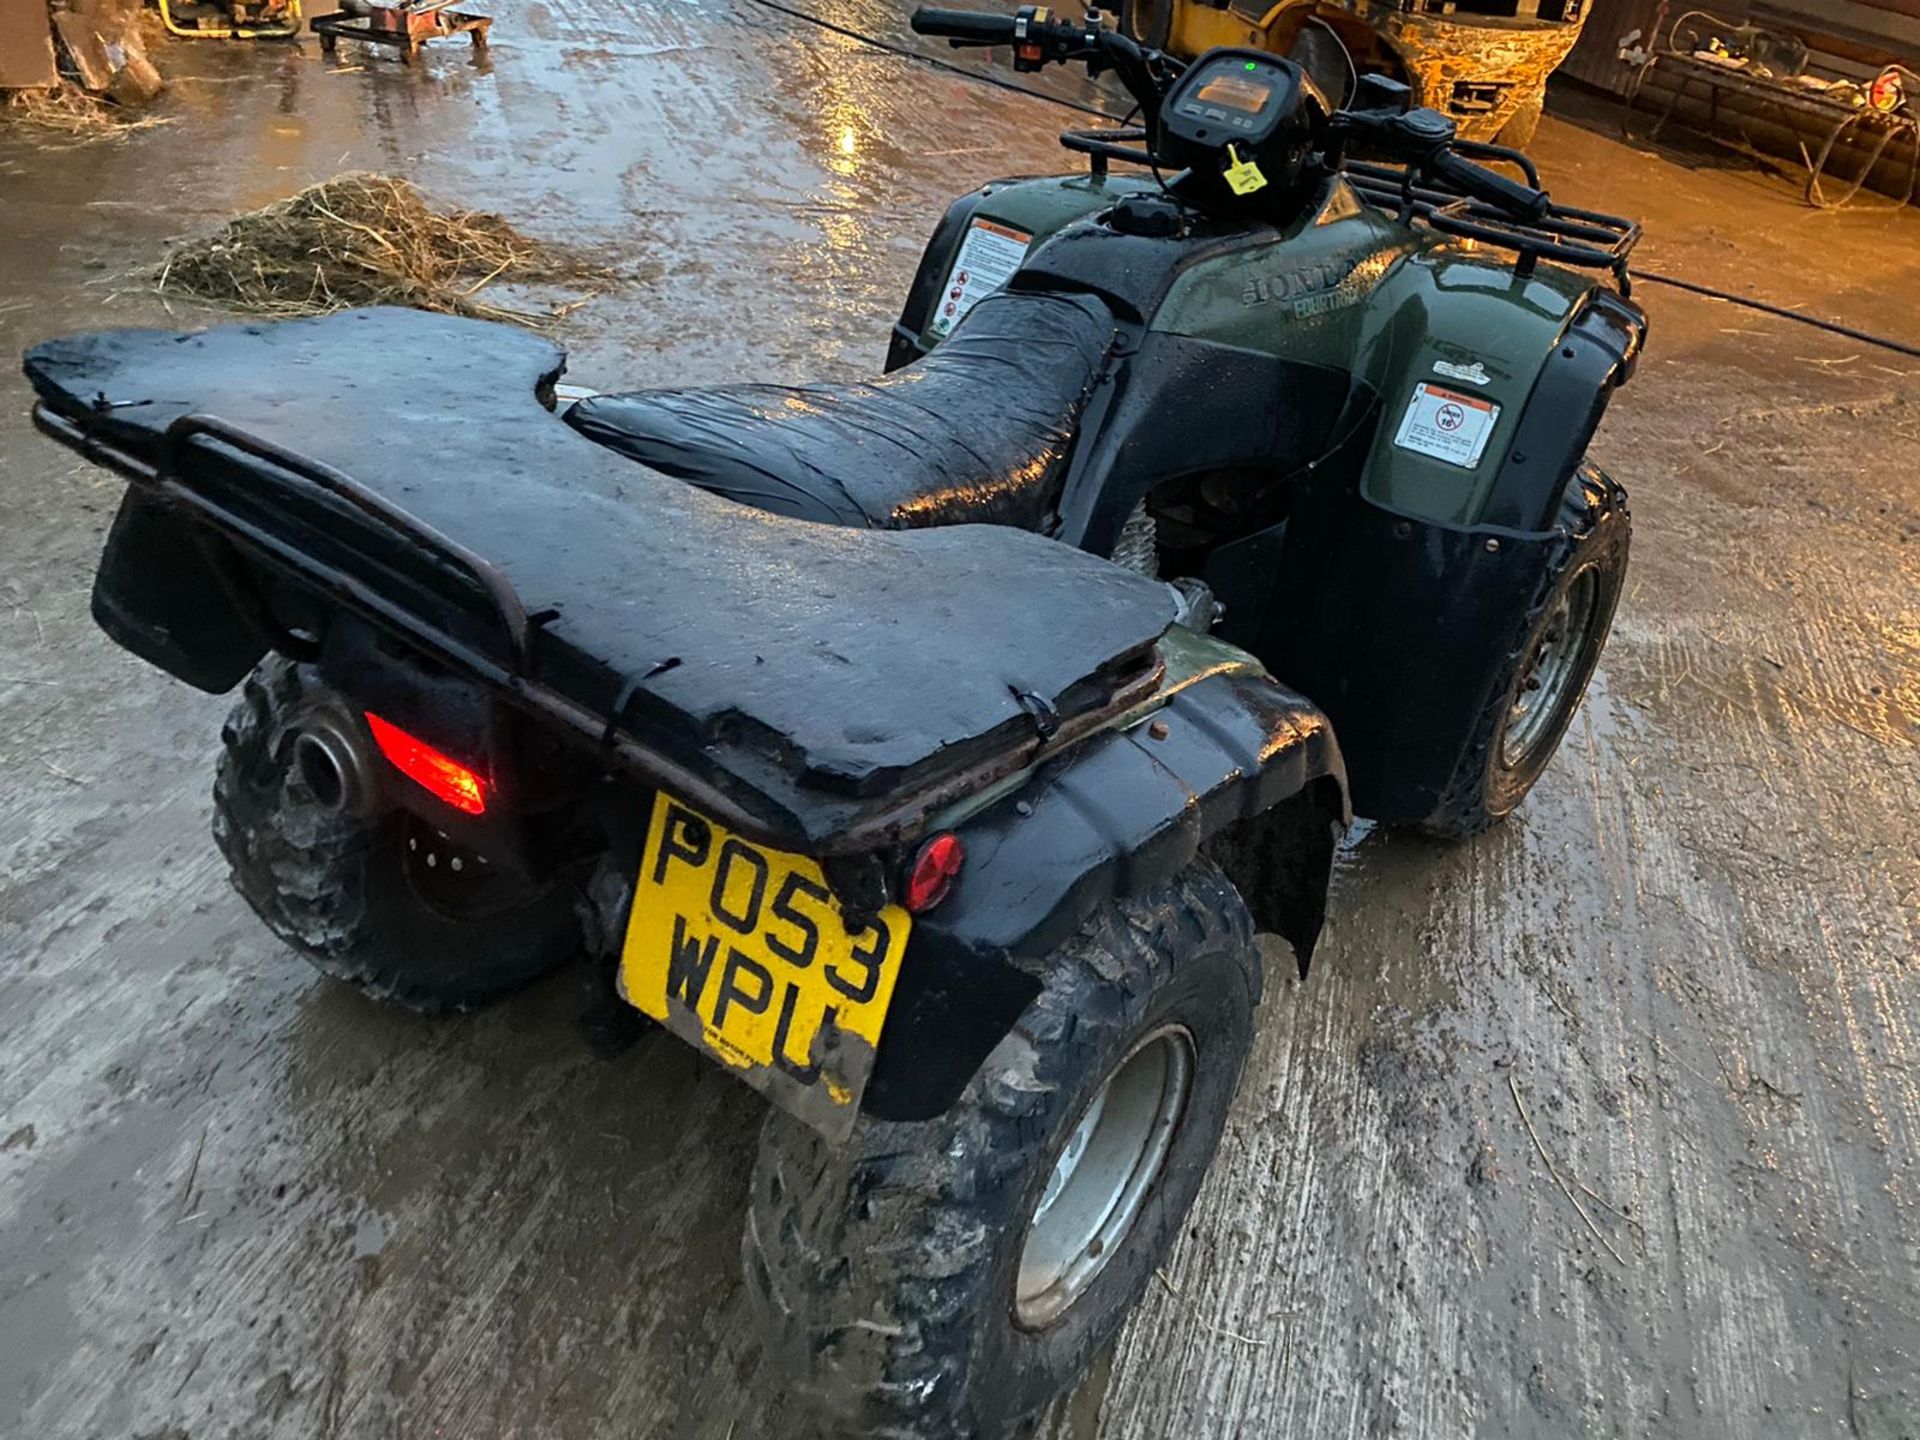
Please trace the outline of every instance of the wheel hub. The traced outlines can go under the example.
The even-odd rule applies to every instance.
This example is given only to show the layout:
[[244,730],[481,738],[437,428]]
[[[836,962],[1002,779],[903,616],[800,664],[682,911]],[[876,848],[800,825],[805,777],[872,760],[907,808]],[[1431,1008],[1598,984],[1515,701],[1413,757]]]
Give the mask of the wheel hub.
[[1576,577],[1550,611],[1536,638],[1517,684],[1501,740],[1500,759],[1505,768],[1518,769],[1554,737],[1563,708],[1573,699],[1572,692],[1581,673],[1581,659],[1597,606],[1599,591],[1598,572],[1589,568]]
[[1015,1284],[1015,1319],[1025,1329],[1042,1329],[1056,1322],[1093,1282],[1123,1242],[1161,1174],[1192,1088],[1195,1067],[1192,1037],[1184,1027],[1168,1025],[1140,1040],[1109,1076],[1066,1139],[1030,1217]]

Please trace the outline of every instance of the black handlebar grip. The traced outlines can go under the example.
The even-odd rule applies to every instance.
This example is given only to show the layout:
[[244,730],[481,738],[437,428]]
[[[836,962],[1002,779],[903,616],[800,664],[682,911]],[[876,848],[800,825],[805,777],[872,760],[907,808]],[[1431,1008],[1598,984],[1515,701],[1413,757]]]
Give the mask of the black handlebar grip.
[[1449,183],[1460,191],[1527,221],[1538,221],[1544,217],[1551,204],[1548,194],[1508,178],[1496,172],[1466,160],[1449,151],[1441,150],[1426,165],[1434,176]]
[[1014,16],[920,6],[912,13],[910,26],[917,34],[942,37],[984,45],[1010,44],[1014,41],[1016,22]]

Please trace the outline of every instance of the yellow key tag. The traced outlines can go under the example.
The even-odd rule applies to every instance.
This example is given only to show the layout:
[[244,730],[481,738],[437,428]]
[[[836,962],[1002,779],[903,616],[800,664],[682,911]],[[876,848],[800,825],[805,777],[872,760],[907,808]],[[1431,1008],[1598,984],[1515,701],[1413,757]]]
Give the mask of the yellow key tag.
[[1228,158],[1232,163],[1224,172],[1224,177],[1234,194],[1242,196],[1256,192],[1267,185],[1266,179],[1255,162],[1240,160],[1235,146],[1229,145],[1227,149]]

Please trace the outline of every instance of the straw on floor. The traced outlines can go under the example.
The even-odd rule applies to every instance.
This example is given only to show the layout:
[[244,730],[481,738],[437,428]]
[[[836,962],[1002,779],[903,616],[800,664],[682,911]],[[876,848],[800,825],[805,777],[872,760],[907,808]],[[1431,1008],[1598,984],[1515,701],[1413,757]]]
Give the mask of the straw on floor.
[[108,136],[168,123],[163,118],[138,114],[98,97],[65,80],[55,87],[12,91],[0,96],[0,113],[7,121],[82,139]]
[[278,316],[313,315],[355,306],[389,304],[537,325],[552,316],[494,305],[478,297],[495,282],[554,282],[587,278],[596,272],[555,247],[525,235],[497,215],[474,211],[434,209],[411,182],[389,176],[355,171],[308,188],[283,201],[237,217],[211,236],[186,242],[173,250],[156,276],[158,290],[212,301],[236,310]]

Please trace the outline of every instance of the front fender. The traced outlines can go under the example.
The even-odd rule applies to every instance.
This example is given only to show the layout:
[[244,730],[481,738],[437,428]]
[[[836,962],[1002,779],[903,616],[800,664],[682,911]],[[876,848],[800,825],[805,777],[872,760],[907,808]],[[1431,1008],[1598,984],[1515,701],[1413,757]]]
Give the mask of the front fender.
[[[1444,526],[1496,525],[1543,530],[1557,511],[1558,498],[1590,441],[1613,391],[1630,377],[1644,343],[1646,322],[1638,307],[1576,272],[1544,264],[1527,273],[1506,259],[1447,244],[1398,264],[1370,299],[1356,346],[1356,373],[1381,397],[1385,411],[1373,437],[1362,487],[1367,498],[1384,507]],[[1498,407],[1480,462],[1468,469],[1400,442],[1402,421],[1421,385],[1450,389]]]
[[1105,902],[1162,885],[1203,851],[1217,860],[1241,888],[1259,925],[1290,940],[1304,970],[1320,927],[1335,840],[1348,819],[1345,772],[1330,724],[1318,709],[1256,668],[1222,669],[1187,686],[1146,719],[1083,745],[955,828],[966,846],[967,861],[947,900],[916,922],[864,1103],[867,1112],[889,1120],[925,1120],[943,1112],[1038,992],[1046,958]]

